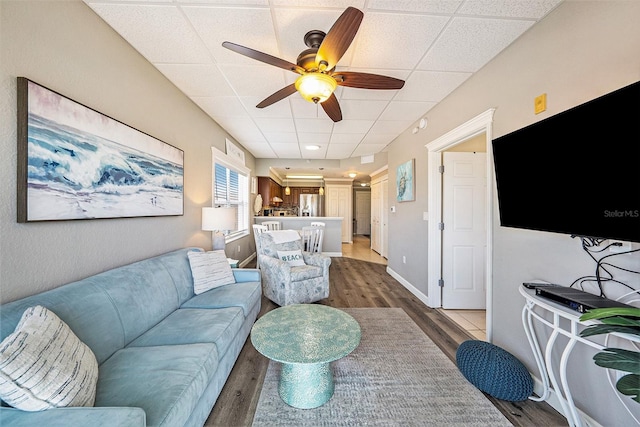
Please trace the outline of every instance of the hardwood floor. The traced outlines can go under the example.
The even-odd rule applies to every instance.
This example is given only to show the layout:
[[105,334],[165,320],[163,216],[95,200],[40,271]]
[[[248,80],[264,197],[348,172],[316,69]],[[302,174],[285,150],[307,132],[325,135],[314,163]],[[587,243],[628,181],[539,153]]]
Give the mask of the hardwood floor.
[[[386,272],[386,264],[358,260],[346,257],[333,258],[330,270],[330,297],[319,302],[336,308],[357,307],[401,307],[454,363],[457,347],[463,341],[474,338],[450,319],[438,311],[430,308],[425,305]],[[205,425],[230,427],[251,425],[269,361],[255,350],[248,339]],[[548,404],[530,401],[516,402],[505,402],[487,396],[514,426],[558,426],[567,425],[565,419]],[[260,316],[278,306],[263,297]],[[273,426],[277,426],[276,419]]]

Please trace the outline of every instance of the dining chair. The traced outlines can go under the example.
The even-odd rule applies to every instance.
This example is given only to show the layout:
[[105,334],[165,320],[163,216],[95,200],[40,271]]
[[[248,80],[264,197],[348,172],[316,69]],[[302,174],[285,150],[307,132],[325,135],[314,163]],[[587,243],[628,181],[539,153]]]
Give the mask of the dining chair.
[[303,249],[305,251],[313,253],[322,253],[322,248],[324,231],[324,227],[318,226],[306,226],[302,227],[301,234]]
[[261,225],[266,226],[269,231],[275,230],[279,230],[281,229],[281,225],[280,221],[263,221],[261,224]]

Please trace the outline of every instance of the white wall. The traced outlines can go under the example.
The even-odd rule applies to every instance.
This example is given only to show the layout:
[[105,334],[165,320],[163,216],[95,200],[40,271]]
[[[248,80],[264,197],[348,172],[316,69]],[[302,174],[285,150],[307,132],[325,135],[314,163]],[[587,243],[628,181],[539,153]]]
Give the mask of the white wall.
[[[193,245],[211,249],[211,235],[200,230],[200,207],[211,204],[211,145],[224,151],[226,133],[99,18],[81,0],[49,1],[2,1],[0,6],[0,180],[2,184],[0,203],[0,301],[5,302],[48,289],[118,266],[181,247]],[[16,79],[23,76],[118,120],[184,150],[184,196],[184,216],[171,217],[47,222],[20,224],[16,223]],[[251,253],[252,238],[247,237],[232,244],[233,257],[243,259]],[[254,169],[254,158],[246,152],[247,167]]]
[[[640,1],[577,1],[567,0],[540,23],[530,30],[426,115],[430,126],[414,135],[408,130],[389,147],[389,181],[395,182],[396,166],[412,157],[416,158],[417,180],[416,202],[397,203],[390,184],[389,203],[397,205],[397,213],[390,215],[389,267],[417,288],[426,292],[426,258],[427,224],[421,221],[422,211],[427,211],[427,160],[426,144],[490,108],[496,108],[492,133],[495,138],[637,81],[640,75]],[[494,278],[493,323],[494,343],[512,352],[535,373],[535,367],[520,319],[524,299],[518,294],[518,287],[524,280],[541,279],[556,283],[569,284],[578,277],[593,273],[595,265],[581,249],[580,242],[565,235],[501,228],[496,217],[494,239]],[[634,425],[604,381],[603,369],[594,367],[591,352],[582,348],[576,350],[570,366],[571,383],[575,385],[576,400],[579,407],[603,425]],[[534,97],[547,92],[547,111],[536,116],[533,111]],[[631,268],[640,271],[640,255],[636,254],[624,263]],[[628,283],[640,289],[640,275],[627,275]],[[540,149],[552,151],[553,147],[541,145]],[[407,264],[402,264],[402,255],[407,255]]]

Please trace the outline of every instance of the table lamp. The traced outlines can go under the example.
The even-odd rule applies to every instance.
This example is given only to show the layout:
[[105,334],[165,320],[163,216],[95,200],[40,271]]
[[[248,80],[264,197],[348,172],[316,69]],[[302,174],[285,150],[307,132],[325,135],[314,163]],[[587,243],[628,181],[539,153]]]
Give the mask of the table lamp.
[[212,231],[212,242],[213,250],[224,250],[226,242],[224,232],[235,229],[237,216],[236,213],[236,209],[231,207],[220,207],[216,208],[212,207],[202,207],[202,230],[208,231]]

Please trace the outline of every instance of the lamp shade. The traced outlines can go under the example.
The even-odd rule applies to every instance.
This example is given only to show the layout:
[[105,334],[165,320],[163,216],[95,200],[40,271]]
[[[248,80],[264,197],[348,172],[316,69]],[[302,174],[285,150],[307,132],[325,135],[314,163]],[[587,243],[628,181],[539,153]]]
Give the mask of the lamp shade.
[[209,231],[220,231],[235,230],[237,217],[235,208],[231,207],[221,207],[217,208],[211,207],[202,207],[202,230]]
[[302,75],[295,81],[295,86],[304,99],[310,102],[319,103],[323,102],[330,97],[337,87],[337,83],[335,79],[329,75],[318,72],[311,72]]

